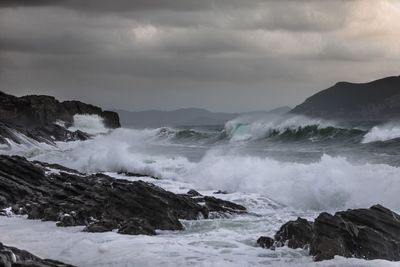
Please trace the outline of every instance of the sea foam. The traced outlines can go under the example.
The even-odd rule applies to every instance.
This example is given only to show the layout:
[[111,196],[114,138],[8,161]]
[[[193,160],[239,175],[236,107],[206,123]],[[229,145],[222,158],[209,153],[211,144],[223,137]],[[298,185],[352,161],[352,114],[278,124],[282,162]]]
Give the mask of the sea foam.
[[389,123],[379,126],[374,126],[364,137],[362,141],[363,144],[368,143],[382,141],[386,141],[391,140],[396,138],[400,138],[400,124],[398,123]]

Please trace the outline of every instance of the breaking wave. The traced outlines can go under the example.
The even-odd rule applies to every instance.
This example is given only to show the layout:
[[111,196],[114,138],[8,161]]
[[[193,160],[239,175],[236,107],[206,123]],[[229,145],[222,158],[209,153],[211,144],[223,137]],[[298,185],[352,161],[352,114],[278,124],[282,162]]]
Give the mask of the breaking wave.
[[394,139],[400,138],[400,125],[397,123],[389,123],[379,126],[374,126],[364,137],[362,141],[362,143],[367,144],[365,143],[379,142],[383,142],[388,141]]
[[106,133],[110,130],[104,126],[103,119],[99,115],[77,114],[73,116],[73,123],[72,127],[69,127],[68,130],[73,131],[79,130],[83,132],[85,132],[89,134],[99,134]]
[[366,207],[379,203],[400,211],[400,204],[398,200],[400,169],[384,164],[354,164],[343,157],[332,157],[325,154],[318,162],[306,163],[282,162],[266,157],[245,156],[237,155],[228,155],[222,151],[211,151],[197,164],[189,171],[183,179],[194,183],[201,188],[206,189],[216,188],[233,192],[255,192],[263,194],[279,202],[292,207],[308,210],[336,210],[345,208]]
[[266,156],[258,156],[239,153],[229,145],[216,147],[209,150],[197,161],[190,160],[183,154],[170,155],[171,146],[161,146],[161,150],[153,150],[149,144],[153,144],[157,139],[157,130],[139,130],[117,129],[108,135],[98,136],[92,140],[59,144],[58,149],[46,151],[31,158],[32,159],[61,164],[85,172],[117,172],[121,170],[146,174],[169,180],[175,180],[192,184],[196,189],[209,190],[225,190],[229,192],[236,192],[259,193],[291,207],[306,210],[336,210],[345,208],[364,207],[379,203],[396,210],[400,210],[400,204],[398,200],[400,168],[383,164],[374,164],[370,163],[358,164],[353,163],[344,157],[336,157],[325,155],[313,162],[301,163],[277,160]]

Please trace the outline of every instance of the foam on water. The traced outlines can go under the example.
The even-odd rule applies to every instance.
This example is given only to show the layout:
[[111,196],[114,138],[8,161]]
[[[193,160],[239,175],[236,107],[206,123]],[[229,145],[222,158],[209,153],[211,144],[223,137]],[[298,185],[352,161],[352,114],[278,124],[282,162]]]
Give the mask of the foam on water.
[[77,114],[73,116],[73,126],[69,128],[68,129],[68,130],[73,131],[79,130],[90,134],[97,134],[106,133],[110,130],[104,126],[103,119],[99,115],[91,114],[93,115],[85,114]]
[[34,155],[32,159],[61,164],[85,172],[107,171],[111,172],[126,171],[143,173],[167,179],[177,180],[194,184],[196,189],[213,190],[225,190],[232,192],[260,193],[277,201],[294,208],[306,210],[333,210],[356,207],[366,207],[379,203],[400,211],[400,204],[398,200],[400,168],[384,164],[376,164],[368,163],[360,164],[352,163],[344,157],[336,157],[325,155],[319,160],[314,162],[302,163],[279,161],[266,156],[259,156],[240,153],[229,145],[221,146],[211,149],[198,161],[191,161],[183,155],[169,155],[170,150],[174,148],[165,144],[152,151],[150,143],[154,145],[159,140],[155,136],[155,130],[144,130],[118,129],[107,135],[99,136],[94,139],[81,142],[59,143],[57,149],[47,150],[43,153]]
[[266,138],[273,132],[282,133],[287,130],[294,130],[303,128],[309,126],[316,126],[319,128],[333,127],[335,126],[334,122],[318,119],[314,119],[299,115],[272,115],[264,117],[248,116],[242,116],[230,121],[226,123],[225,128],[227,135],[232,142],[255,140]]
[[362,141],[362,143],[369,143],[381,141],[386,141],[398,138],[400,138],[400,124],[392,122],[393,123],[389,123],[379,126],[374,126],[364,137]]
[[[90,140],[64,143],[60,142],[51,147],[26,139],[23,145],[12,144],[6,153],[26,156],[30,159],[56,163],[85,172],[95,172],[102,171],[117,178],[133,180],[137,178],[114,174],[122,170],[162,177],[160,181],[144,177],[139,178],[176,193],[184,193],[193,188],[208,196],[218,190],[227,190],[229,194],[216,196],[246,206],[251,213],[222,219],[190,221],[183,221],[186,230],[176,232],[162,231],[155,237],[119,235],[113,232],[96,234],[81,232],[81,227],[57,228],[53,222],[28,221],[22,218],[0,218],[0,232],[4,243],[26,249],[43,257],[57,259],[81,266],[153,266],[161,264],[165,266],[345,266],[399,266],[386,261],[368,261],[336,257],[333,261],[314,263],[305,251],[282,248],[272,251],[259,248],[254,243],[260,235],[272,235],[282,224],[299,216],[311,219],[322,211],[335,211],[348,208],[367,207],[379,203],[400,212],[400,204],[398,200],[400,168],[388,165],[371,163],[355,164],[344,157],[323,155],[318,161],[299,163],[273,159],[267,155],[238,152],[237,142],[205,147],[193,151],[200,154],[199,160],[191,160],[183,152],[191,151],[192,147],[175,145],[170,138],[160,138],[160,129],[117,129],[104,135],[98,135]],[[245,127],[228,125],[226,129],[234,140],[246,140],[238,137],[251,133],[251,138],[260,138],[273,128],[283,129],[313,124],[324,125],[324,122],[293,120],[289,119],[269,127],[254,121]],[[98,127],[97,120],[90,128]]]

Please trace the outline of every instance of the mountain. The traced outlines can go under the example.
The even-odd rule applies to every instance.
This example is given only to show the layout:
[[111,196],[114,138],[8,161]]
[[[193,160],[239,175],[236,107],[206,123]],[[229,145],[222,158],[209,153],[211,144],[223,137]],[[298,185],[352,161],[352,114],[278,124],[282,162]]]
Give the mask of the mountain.
[[358,83],[340,82],[331,87],[316,94],[307,99],[304,103],[300,104],[290,111],[292,113],[307,115],[309,116],[336,119],[348,119],[379,120],[392,119],[400,116],[400,76],[392,76],[366,83]]
[[[21,141],[17,134],[20,133],[25,135],[40,142],[52,143],[56,141],[82,140],[87,139],[89,135],[80,131],[71,132],[65,128],[71,127],[74,121],[73,117],[77,114],[82,114],[97,115],[101,117],[106,128],[120,128],[120,124],[119,117],[117,113],[110,111],[104,111],[99,107],[77,101],[67,101],[61,102],[51,96],[39,95],[31,95],[18,97],[4,93],[0,91],[0,144],[8,144],[7,139],[18,143]],[[57,121],[62,121],[65,125],[65,127],[58,125]]]
[[285,113],[289,111],[290,107],[282,107],[269,111],[259,111],[244,113],[217,113],[208,111],[208,110],[196,108],[191,108],[179,109],[171,111],[149,110],[148,111],[132,112],[124,110],[113,110],[119,114],[123,126],[129,127],[146,128],[144,127],[155,128],[165,126],[179,126],[188,125],[192,126],[201,125],[221,125],[232,119],[244,114],[263,113]]

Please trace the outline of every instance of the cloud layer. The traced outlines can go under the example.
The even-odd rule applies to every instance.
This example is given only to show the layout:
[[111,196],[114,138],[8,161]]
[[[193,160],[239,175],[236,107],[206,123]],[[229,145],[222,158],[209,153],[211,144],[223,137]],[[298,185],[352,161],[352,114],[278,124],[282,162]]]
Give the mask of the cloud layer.
[[3,0],[0,5],[0,89],[14,94],[41,93],[51,94],[63,99],[80,99],[104,106],[137,110],[154,108],[167,109],[194,106],[220,111],[239,111],[272,108],[281,105],[294,105],[318,90],[323,89],[340,80],[367,81],[389,75],[399,75],[400,59],[400,4],[396,1],[387,0],[367,1],[324,1],[203,0],[121,0],[117,1],[99,0],[57,0],[53,1]]

